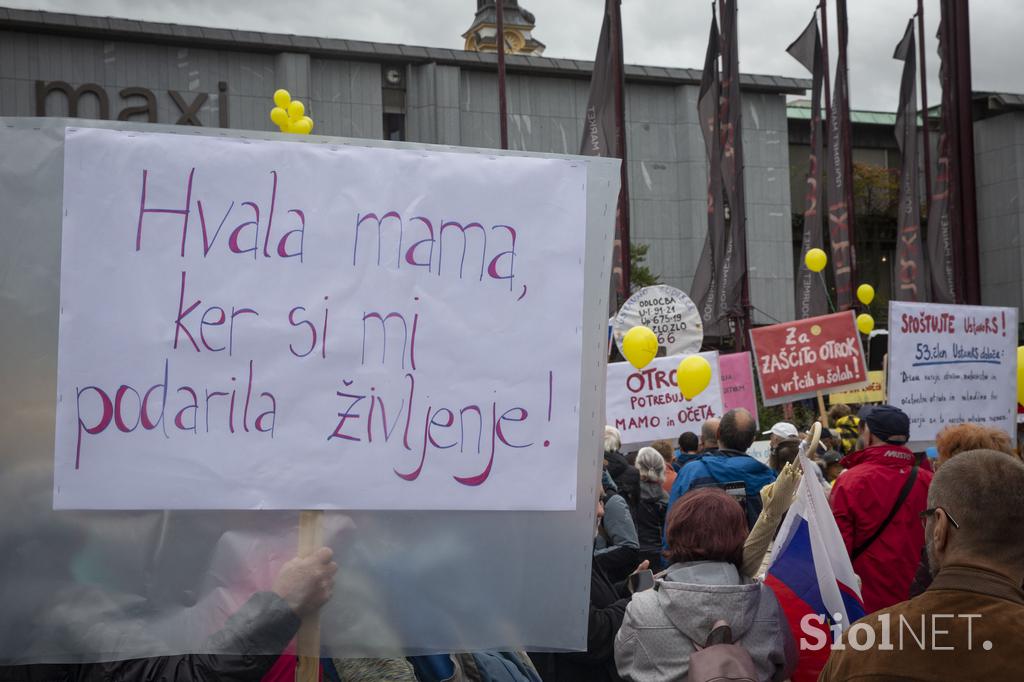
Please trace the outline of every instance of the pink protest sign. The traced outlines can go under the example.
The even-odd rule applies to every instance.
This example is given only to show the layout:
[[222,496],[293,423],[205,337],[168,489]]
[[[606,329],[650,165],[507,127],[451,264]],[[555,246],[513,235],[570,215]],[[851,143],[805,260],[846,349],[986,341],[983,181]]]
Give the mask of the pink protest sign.
[[752,365],[749,352],[719,355],[719,362],[722,390],[723,406],[726,411],[737,408],[747,409],[757,419],[758,414]]

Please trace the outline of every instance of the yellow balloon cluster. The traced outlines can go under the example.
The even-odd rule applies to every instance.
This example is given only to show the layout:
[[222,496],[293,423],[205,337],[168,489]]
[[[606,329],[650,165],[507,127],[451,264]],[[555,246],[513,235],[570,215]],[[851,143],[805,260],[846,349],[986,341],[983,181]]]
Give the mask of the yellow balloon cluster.
[[875,296],[875,289],[869,284],[861,284],[858,288],[856,293],[859,301],[865,305],[870,305]]
[[874,321],[872,316],[866,313],[862,313],[856,317],[856,324],[858,329],[861,333],[866,335],[871,333],[874,328]]
[[682,360],[677,369],[677,384],[684,398],[690,401],[707,388],[712,378],[712,369],[710,363],[703,357],[699,355],[689,355]]
[[641,369],[647,365],[656,357],[659,345],[657,337],[653,331],[645,326],[634,326],[623,336],[622,347],[623,356],[637,369]]
[[805,263],[809,270],[813,272],[821,272],[825,267],[827,263],[827,255],[821,248],[814,248],[807,251],[805,258]]
[[1017,393],[1018,403],[1024,404],[1024,346],[1022,346],[1017,348]]
[[279,128],[282,133],[310,134],[314,125],[313,119],[306,115],[303,103],[298,100],[292,100],[289,91],[282,89],[277,89],[273,96],[275,106],[270,113],[270,118]]

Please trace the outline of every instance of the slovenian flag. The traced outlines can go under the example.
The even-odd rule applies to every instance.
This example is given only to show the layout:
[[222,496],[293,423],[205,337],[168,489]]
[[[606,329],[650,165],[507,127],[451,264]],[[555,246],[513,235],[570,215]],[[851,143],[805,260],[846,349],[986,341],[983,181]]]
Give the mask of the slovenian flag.
[[[799,654],[799,665],[792,677],[793,682],[815,681],[827,661],[831,647],[833,631],[841,633],[865,614],[857,580],[843,540],[823,490],[813,475],[803,475],[793,503],[780,528],[772,549],[772,559],[765,581],[773,590],[784,612],[796,642]],[[800,460],[805,472],[816,465],[801,453]]]

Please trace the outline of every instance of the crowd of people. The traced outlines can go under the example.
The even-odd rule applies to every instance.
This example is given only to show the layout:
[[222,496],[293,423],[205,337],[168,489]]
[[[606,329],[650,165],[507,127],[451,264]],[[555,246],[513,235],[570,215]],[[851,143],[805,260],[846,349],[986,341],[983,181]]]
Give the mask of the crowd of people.
[[[325,660],[322,679],[344,681],[447,682],[585,682],[736,679],[751,680],[916,680],[1017,679],[1024,632],[1024,463],[1005,432],[971,423],[949,426],[939,434],[933,456],[908,449],[910,418],[895,406],[873,404],[855,414],[844,405],[833,408],[816,449],[794,424],[780,421],[760,435],[753,415],[739,408],[703,424],[699,435],[684,432],[675,443],[663,439],[625,455],[619,431],[606,426],[600,494],[597,498],[586,651],[571,653],[490,652],[387,659]],[[328,548],[285,564],[270,590],[253,595],[210,640],[209,650],[238,652],[242,655],[193,654],[91,664],[0,667],[0,682],[46,680],[243,680],[290,679],[295,675],[278,654],[294,638],[303,617],[314,613],[330,599],[337,567]],[[823,488],[855,573],[866,616],[833,642],[829,658],[811,670],[801,655],[806,634],[787,617],[774,590],[763,580],[771,561],[769,549],[804,478]],[[765,463],[747,453],[759,435],[770,440],[770,453]]]
[[[802,633],[788,622],[773,591],[761,580],[770,560],[767,551],[803,474],[822,486],[858,580],[866,618],[855,624],[841,624],[848,633],[836,641],[820,680],[914,679],[1015,679],[1024,632],[1024,463],[1004,431],[969,423],[949,426],[938,435],[935,455],[909,450],[910,420],[893,405],[868,405],[856,412],[837,404],[830,413],[818,447],[807,453],[811,471],[802,470],[799,457],[806,434],[789,422],[776,423],[765,433],[772,447],[766,464],[746,453],[758,435],[754,416],[739,408],[704,424],[700,436],[684,433],[670,456],[663,440],[626,457],[617,429],[606,427],[602,495],[599,499],[587,653],[546,655],[541,674],[545,682],[621,680],[648,681],[714,679],[717,669],[732,669],[739,679],[775,680],[810,679],[799,658]],[[914,640],[899,625],[914,624]]]

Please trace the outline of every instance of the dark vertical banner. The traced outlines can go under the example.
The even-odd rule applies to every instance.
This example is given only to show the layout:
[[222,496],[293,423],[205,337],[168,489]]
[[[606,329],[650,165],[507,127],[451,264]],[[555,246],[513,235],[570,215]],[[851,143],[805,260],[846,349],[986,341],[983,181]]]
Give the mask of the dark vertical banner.
[[733,320],[743,324],[737,331],[738,348],[744,348],[749,320],[749,305],[747,287],[747,257],[745,223],[745,198],[743,169],[742,124],[737,20],[738,16],[737,0],[719,0],[721,19],[721,53],[722,59],[719,118],[724,194],[727,206],[726,221],[726,245],[721,270],[719,295],[724,309]]
[[935,302],[951,304],[958,302],[957,272],[954,244],[957,240],[955,233],[954,217],[958,212],[954,179],[957,175],[955,156],[950,153],[957,147],[957,110],[954,85],[952,76],[955,69],[955,57],[952,52],[953,41],[950,34],[951,26],[948,0],[943,0],[941,4],[941,14],[938,32],[939,77],[941,88],[941,115],[935,175],[932,184],[932,194],[929,198],[928,225],[928,256],[931,285],[931,299]]
[[698,114],[709,163],[707,190],[707,204],[708,226],[705,242],[691,288],[692,297],[698,308],[703,322],[705,335],[722,337],[731,333],[728,321],[728,312],[723,309],[723,298],[720,294],[721,274],[726,248],[726,235],[724,215],[719,113],[720,86],[718,65],[720,37],[716,18],[713,14],[698,100]]
[[829,232],[831,249],[831,260],[836,292],[836,306],[841,310],[852,308],[852,287],[854,252],[851,229],[853,218],[852,191],[853,187],[852,166],[849,145],[849,105],[846,56],[847,22],[845,0],[837,0],[838,45],[839,49],[828,131],[828,152],[826,197],[828,205]]
[[898,301],[927,301],[925,267],[921,240],[918,149],[917,139],[916,47],[914,20],[908,22],[905,34],[896,48],[893,58],[904,62],[896,121],[895,132],[902,159],[900,175],[898,210],[898,234],[896,260],[899,276],[895,297]]
[[822,215],[821,211],[823,188],[821,181],[821,164],[823,157],[821,103],[823,79],[823,59],[817,17],[814,16],[801,35],[787,48],[787,52],[792,56],[812,74],[812,88],[808,169],[806,177],[805,207],[803,215],[803,232],[796,284],[795,308],[797,320],[828,314],[827,292],[822,278],[808,269],[802,255],[812,248],[823,248]]
[[581,155],[622,158],[621,187],[617,205],[609,307],[613,314],[629,296],[629,212],[625,136],[624,103],[624,76],[621,39],[620,0],[606,0],[604,16],[592,76],[581,145]]
[[981,301],[980,280],[980,263],[978,237],[973,119],[973,94],[972,85],[969,10],[969,0],[945,0],[952,6],[954,25],[951,29],[955,42],[952,52],[955,58],[956,69],[954,83],[956,88],[954,99],[957,109],[958,137],[956,186],[960,191],[958,210],[960,243],[954,252],[960,253],[962,293],[963,302],[969,305],[979,305]]

